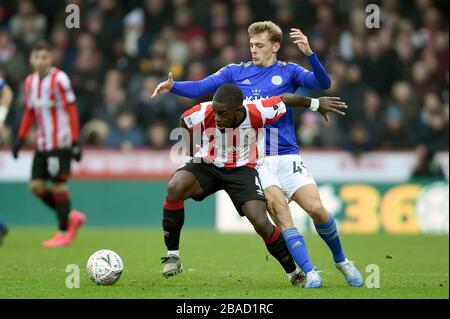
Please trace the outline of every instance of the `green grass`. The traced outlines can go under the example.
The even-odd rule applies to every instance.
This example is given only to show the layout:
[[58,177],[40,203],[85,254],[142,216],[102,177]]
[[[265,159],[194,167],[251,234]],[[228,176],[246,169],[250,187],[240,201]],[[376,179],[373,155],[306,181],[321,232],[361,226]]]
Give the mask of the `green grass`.
[[[253,298],[449,298],[448,271],[449,264],[448,247],[449,241],[448,236],[405,236],[379,235],[341,236],[346,253],[352,259],[366,278],[365,267],[370,264],[377,264],[380,269],[380,289],[348,288],[342,276],[335,268],[329,250],[317,235],[305,236],[312,260],[322,272],[323,288],[314,290],[296,289],[290,285],[282,269],[273,257],[266,258],[265,246],[257,235],[249,234],[220,234],[212,230],[199,230],[187,229],[183,231],[181,250],[185,273],[169,279],[162,278],[160,258],[165,252],[161,229],[117,229],[87,228],[82,230],[77,240],[71,247],[55,250],[46,250],[40,247],[40,242],[53,234],[50,228],[13,227],[0,250],[0,298],[234,298],[238,299]],[[122,277],[114,286],[97,286],[88,279],[85,270],[85,263],[92,252],[105,248],[115,250],[123,258],[125,269]],[[67,275],[65,271],[68,264],[80,265],[80,289],[68,289],[65,285]],[[388,253],[393,258],[385,258]]]

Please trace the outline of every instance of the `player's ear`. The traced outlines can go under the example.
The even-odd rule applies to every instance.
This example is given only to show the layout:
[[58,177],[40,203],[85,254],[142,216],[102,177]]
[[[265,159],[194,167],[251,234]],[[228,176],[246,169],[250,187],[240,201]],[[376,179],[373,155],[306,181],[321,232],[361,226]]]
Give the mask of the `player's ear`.
[[281,46],[280,42],[275,42],[273,45],[273,53],[278,53],[278,50],[279,52]]

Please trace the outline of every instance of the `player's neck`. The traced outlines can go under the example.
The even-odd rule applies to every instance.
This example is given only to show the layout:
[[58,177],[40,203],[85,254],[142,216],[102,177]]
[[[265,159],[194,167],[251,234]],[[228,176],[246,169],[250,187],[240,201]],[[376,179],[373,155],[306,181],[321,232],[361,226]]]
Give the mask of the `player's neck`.
[[276,61],[276,55],[272,55],[272,56],[269,60],[265,61],[260,65],[258,66],[264,67],[268,67],[273,65]]
[[38,72],[40,80],[41,79],[42,79],[46,76],[47,76],[50,71],[52,68],[51,66],[43,72],[41,73],[42,72]]
[[246,111],[244,107],[242,114],[241,112],[240,115],[236,117],[235,124],[234,122],[233,129],[239,127],[244,121],[246,117]]

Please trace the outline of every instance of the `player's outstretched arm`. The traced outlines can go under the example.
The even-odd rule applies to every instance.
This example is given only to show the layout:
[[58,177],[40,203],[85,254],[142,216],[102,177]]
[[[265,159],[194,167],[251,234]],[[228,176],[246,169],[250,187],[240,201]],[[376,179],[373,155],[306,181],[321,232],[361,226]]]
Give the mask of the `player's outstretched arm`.
[[341,101],[340,97],[321,97],[318,99],[313,99],[306,97],[297,95],[295,94],[287,93],[280,96],[284,103],[289,106],[294,107],[304,107],[320,113],[324,118],[327,122],[329,120],[328,116],[328,112],[330,112],[343,116],[346,114],[342,110],[349,108],[345,102]]
[[169,73],[167,80],[159,84],[152,95],[151,98],[170,92],[180,96],[191,98],[197,98],[201,96],[215,91],[224,84],[228,83],[232,83],[232,77],[230,68],[226,66],[217,72],[201,80],[195,81],[174,81],[171,73]]

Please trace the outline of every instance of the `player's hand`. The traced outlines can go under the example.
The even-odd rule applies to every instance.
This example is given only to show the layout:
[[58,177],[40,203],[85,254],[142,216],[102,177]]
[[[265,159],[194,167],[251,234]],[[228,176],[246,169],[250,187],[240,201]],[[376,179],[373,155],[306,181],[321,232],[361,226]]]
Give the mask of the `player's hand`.
[[24,143],[24,140],[20,139],[17,139],[13,146],[12,151],[13,158],[16,159],[18,158],[19,152],[22,147]]
[[293,43],[297,45],[301,52],[306,55],[309,56],[313,54],[313,52],[310,47],[308,40],[308,38],[302,33],[300,29],[295,28],[291,28],[290,36],[293,41]]
[[317,110],[324,118],[327,122],[329,120],[328,116],[328,112],[330,112],[343,116],[345,116],[345,112],[341,111],[347,109],[348,107],[346,103],[341,101],[339,97],[320,97],[319,100],[319,107]]
[[81,148],[78,142],[73,142],[71,149],[71,154],[73,159],[74,159],[78,162],[80,161],[82,157],[82,153]]
[[151,97],[152,98],[156,97],[156,96],[170,92],[174,84],[174,83],[171,71],[168,74],[168,79],[165,81],[158,84]]

